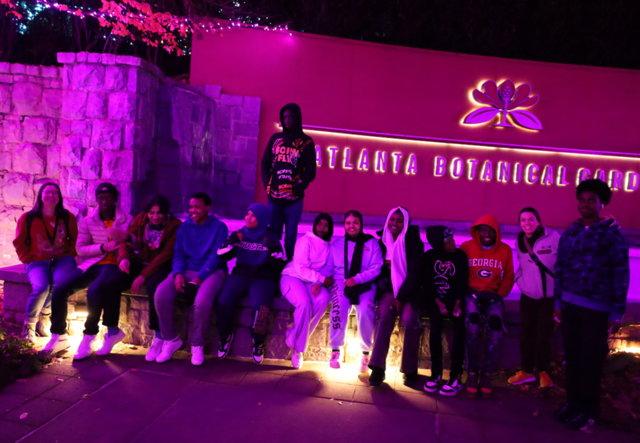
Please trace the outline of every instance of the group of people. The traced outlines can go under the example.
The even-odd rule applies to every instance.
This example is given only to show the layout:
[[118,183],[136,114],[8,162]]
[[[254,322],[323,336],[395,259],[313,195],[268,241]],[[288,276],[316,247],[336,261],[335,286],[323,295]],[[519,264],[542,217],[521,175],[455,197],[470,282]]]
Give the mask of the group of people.
[[[555,417],[577,429],[585,428],[597,413],[602,368],[607,352],[607,333],[617,329],[625,309],[629,278],[628,244],[614,218],[599,216],[601,211],[613,195],[607,184],[597,179],[584,180],[576,189],[580,218],[561,235],[543,226],[538,211],[528,206],[520,212],[517,245],[519,267],[515,273],[511,247],[502,241],[498,222],[492,214],[483,216],[471,226],[472,239],[457,247],[452,230],[443,225],[426,227],[427,251],[406,207],[391,208],[382,229],[373,236],[364,232],[363,216],[356,210],[344,214],[344,236],[334,236],[334,220],[329,214],[317,215],[309,232],[297,239],[304,192],[315,176],[314,141],[302,132],[300,107],[291,103],[281,109],[282,132],[272,136],[262,161],[263,183],[269,197],[269,206],[257,202],[247,208],[243,227],[229,234],[227,226],[211,214],[211,197],[203,192],[193,194],[189,201],[189,217],[183,222],[170,214],[170,202],[160,194],[148,198],[135,219],[119,209],[117,187],[107,182],[96,187],[97,207],[79,222],[64,208],[59,186],[49,182],[40,187],[34,208],[20,217],[14,244],[32,285],[22,336],[34,342],[36,335],[52,336],[42,352],[54,354],[70,347],[67,332],[67,299],[78,290],[87,289],[88,316],[76,359],[89,357],[97,345],[100,317],[107,330],[97,354],[106,355],[126,336],[118,326],[121,293],[128,288],[137,294],[144,285],[149,299],[149,327],[155,335],[145,359],[165,363],[184,345],[173,326],[176,302],[194,307],[190,362],[201,366],[214,302],[219,338],[218,358],[227,357],[234,341],[233,312],[242,297],[250,296],[254,363],[263,362],[272,300],[280,294],[294,306],[294,320],[286,335],[293,368],[301,368],[310,337],[329,306],[331,368],[341,368],[350,312],[355,309],[361,354],[360,373],[368,373],[371,386],[383,384],[391,337],[398,317],[404,334],[400,369],[408,386],[417,383],[423,314],[429,316],[431,371],[423,390],[450,396],[462,390],[465,361],[467,366],[466,391],[471,397],[492,395],[491,375],[494,370],[504,326],[504,301],[515,282],[521,290],[521,370],[508,380],[514,385],[539,380],[541,387],[550,387],[551,340],[556,323],[561,323],[564,338],[568,400]],[[449,379],[443,380],[442,331],[447,318],[453,330]],[[237,260],[229,275],[228,261]],[[279,240],[285,230],[284,250]]]

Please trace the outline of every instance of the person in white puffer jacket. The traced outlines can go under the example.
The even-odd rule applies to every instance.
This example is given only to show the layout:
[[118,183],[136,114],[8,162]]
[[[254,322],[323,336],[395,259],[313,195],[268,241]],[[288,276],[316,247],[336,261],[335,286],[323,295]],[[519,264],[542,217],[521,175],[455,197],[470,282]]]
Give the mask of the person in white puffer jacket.
[[331,240],[333,233],[333,222],[329,214],[323,213],[317,216],[313,224],[313,229],[296,242],[293,261],[289,262],[283,271],[280,284],[282,294],[294,307],[294,325],[286,331],[286,345],[292,349],[292,366],[296,369],[300,369],[303,365],[303,354],[307,349],[309,339],[327,308],[329,301],[329,294],[328,289],[335,283],[332,276],[323,276],[320,272],[327,262]]
[[556,232],[542,226],[538,211],[528,206],[520,212],[519,221],[522,231],[518,234],[517,255],[519,266],[514,277],[521,292],[520,306],[521,328],[520,346],[521,360],[521,370],[509,379],[510,384],[519,384],[537,381],[534,371],[537,360],[541,388],[550,387],[554,384],[549,376],[551,357],[551,341],[554,329],[553,313],[555,308],[554,295],[554,272],[560,235]]

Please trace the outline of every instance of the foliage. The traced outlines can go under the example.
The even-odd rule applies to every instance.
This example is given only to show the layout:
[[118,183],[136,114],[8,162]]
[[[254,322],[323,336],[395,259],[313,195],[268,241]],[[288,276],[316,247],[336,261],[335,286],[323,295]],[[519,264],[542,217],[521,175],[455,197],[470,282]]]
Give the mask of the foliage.
[[20,338],[16,335],[10,334],[0,324],[0,388],[10,384],[19,379],[22,379],[38,372],[47,361],[41,357],[28,341]]

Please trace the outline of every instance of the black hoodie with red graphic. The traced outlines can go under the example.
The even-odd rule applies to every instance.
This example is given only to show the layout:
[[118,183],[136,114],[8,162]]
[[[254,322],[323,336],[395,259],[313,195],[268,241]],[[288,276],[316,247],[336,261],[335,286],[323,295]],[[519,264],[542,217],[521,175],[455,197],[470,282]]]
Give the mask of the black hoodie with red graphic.
[[[284,106],[280,112],[280,119],[283,131],[272,135],[266,147],[261,163],[261,172],[263,185],[271,201],[281,205],[288,205],[304,197],[305,190],[316,177],[316,163],[315,146],[313,140],[302,131],[302,120],[300,107],[296,104],[291,103]],[[293,114],[294,124],[291,129],[287,129],[284,124],[284,113],[287,109]]]

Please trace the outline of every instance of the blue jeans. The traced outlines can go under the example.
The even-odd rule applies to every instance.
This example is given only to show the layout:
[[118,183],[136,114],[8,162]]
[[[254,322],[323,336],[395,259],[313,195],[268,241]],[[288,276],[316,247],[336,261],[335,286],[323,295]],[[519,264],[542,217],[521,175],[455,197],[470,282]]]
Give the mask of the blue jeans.
[[282,238],[283,226],[285,233],[285,239],[284,243],[287,260],[292,260],[297,238],[298,226],[303,210],[303,198],[300,199],[286,206],[274,203],[270,199],[267,206],[271,211],[270,227],[278,238]]
[[[502,336],[504,303],[502,297],[495,293],[474,291],[473,295],[468,295],[466,299],[466,331],[468,371],[475,373],[489,373],[493,372],[498,353],[498,345]],[[481,350],[484,350],[484,360],[481,365]],[[482,337],[483,330],[485,338],[483,344]]]
[[26,311],[26,320],[37,321],[40,314],[46,315],[50,315],[51,311],[51,292],[54,288],[65,280],[77,267],[75,257],[67,256],[59,259],[30,262],[26,266],[26,275],[31,285],[32,289],[27,302]]

